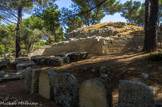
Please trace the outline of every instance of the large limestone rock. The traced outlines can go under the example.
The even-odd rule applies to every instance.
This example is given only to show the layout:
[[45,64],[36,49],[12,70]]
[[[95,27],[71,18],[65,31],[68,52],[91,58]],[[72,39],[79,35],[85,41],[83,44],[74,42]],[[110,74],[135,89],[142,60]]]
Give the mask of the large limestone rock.
[[131,81],[123,80],[124,81],[120,81],[119,88],[119,107],[155,107],[155,103],[153,94],[151,90],[146,84],[139,82],[135,81]]
[[54,93],[55,101],[57,104],[61,104],[62,106],[63,107],[76,107],[77,102],[78,100],[77,95],[78,97],[78,87],[76,79],[72,74],[66,73],[62,73],[64,74],[60,74],[56,77],[58,78],[54,81]]
[[52,70],[43,70],[45,71],[41,71],[39,75],[39,95],[40,95],[45,98],[48,99],[53,99],[54,95],[53,97],[53,83],[57,75],[57,73]]
[[28,67],[31,67],[35,65],[36,64],[32,61],[25,61],[23,62],[19,62],[16,66],[16,71],[19,72],[20,72]]
[[39,75],[41,71],[42,70],[38,68],[36,69],[32,69],[32,79],[31,90],[31,94],[35,93],[38,94],[39,90]]
[[85,81],[81,86],[79,92],[79,106],[82,107],[112,107],[112,95],[110,87],[102,80],[100,79],[92,79]]

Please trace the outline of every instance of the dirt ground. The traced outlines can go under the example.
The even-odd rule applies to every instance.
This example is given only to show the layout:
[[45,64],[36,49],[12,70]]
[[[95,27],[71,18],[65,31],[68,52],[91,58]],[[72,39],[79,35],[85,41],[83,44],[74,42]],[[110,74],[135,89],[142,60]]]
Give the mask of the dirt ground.
[[[156,99],[162,102],[162,62],[152,62],[147,60],[147,58],[148,54],[145,54],[139,51],[135,51],[137,52],[125,52],[113,54],[100,55],[94,54],[96,55],[89,55],[88,59],[70,63],[59,67],[45,66],[36,66],[43,69],[53,69],[57,72],[59,73],[63,72],[67,72],[71,73],[76,76],[78,83],[80,84],[84,81],[88,79],[93,78],[100,77],[100,72],[99,70],[101,66],[103,66],[107,67],[107,71],[108,77],[103,79],[104,80],[110,85],[112,89],[113,99],[113,104],[116,104],[118,101],[118,85],[120,80],[126,80],[141,81],[145,83],[154,89],[154,95]],[[48,107],[61,107],[57,105],[51,100],[47,100],[38,95],[32,95],[27,92],[24,91],[24,87],[23,80],[15,80],[17,81],[12,81],[0,83],[0,96],[6,97],[9,94],[15,97],[21,101],[30,101],[39,103],[39,106]],[[4,70],[7,72],[16,72],[13,68],[9,67]],[[145,80],[141,73],[145,73],[149,75],[150,76],[146,79]],[[95,73],[92,72],[92,69],[96,69]]]

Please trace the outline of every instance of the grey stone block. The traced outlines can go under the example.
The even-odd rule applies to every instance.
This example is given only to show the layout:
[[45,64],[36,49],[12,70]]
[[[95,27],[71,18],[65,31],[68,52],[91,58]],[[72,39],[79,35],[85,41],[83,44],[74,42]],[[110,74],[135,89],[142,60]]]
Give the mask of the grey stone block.
[[16,71],[19,72],[20,72],[28,67],[31,67],[35,65],[36,64],[32,61],[25,61],[23,62],[19,62],[16,66]]
[[56,66],[60,66],[64,64],[64,59],[61,57],[53,57],[55,58],[51,58],[50,65]]
[[72,74],[66,73],[61,74],[57,75],[57,79],[55,80],[53,85],[54,93],[55,101],[57,104],[61,104],[62,106],[63,107],[76,107],[76,106],[78,99],[78,87],[76,79]]
[[119,88],[119,107],[155,107],[155,102],[153,94],[151,89],[145,84],[141,82],[136,81],[132,81],[122,80],[124,81],[120,81]]
[[33,68],[29,67],[25,69],[25,74],[24,85],[24,89],[29,92],[31,92],[31,88],[32,80],[32,69]]
[[91,79],[86,81],[80,86],[79,95],[79,106],[82,107],[112,107],[112,93],[110,88],[107,83],[106,84],[103,80],[99,79]]

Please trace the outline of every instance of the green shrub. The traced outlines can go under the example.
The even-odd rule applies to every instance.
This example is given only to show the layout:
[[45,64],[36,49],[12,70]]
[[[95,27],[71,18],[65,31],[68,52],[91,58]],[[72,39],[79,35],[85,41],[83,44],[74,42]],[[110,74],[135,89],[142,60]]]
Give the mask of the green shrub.
[[162,61],[162,53],[158,53],[156,54],[150,54],[148,58],[148,60],[153,61]]

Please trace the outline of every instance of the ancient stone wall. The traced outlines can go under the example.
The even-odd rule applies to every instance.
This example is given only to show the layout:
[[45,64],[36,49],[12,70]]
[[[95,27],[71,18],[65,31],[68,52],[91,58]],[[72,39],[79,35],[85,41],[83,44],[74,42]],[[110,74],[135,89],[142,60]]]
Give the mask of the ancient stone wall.
[[[117,22],[113,23],[114,22],[110,22],[108,23],[102,23],[83,28],[79,28],[71,32],[66,35],[67,39],[67,41],[60,42],[56,44],[45,46],[41,48],[30,54],[29,55],[29,56],[42,55],[52,55],[61,53],[76,52],[83,52],[85,51],[89,53],[105,54],[110,53],[114,53],[129,50],[135,50],[141,48],[142,48],[144,39],[144,29],[141,27],[136,26],[128,24],[128,23],[121,22]],[[161,34],[160,32],[158,38],[159,42],[162,42]]]
[[93,53],[102,54],[118,52],[128,50],[132,50],[137,49],[141,46],[143,46],[143,37],[141,36],[128,37],[124,36],[116,37],[106,37],[98,36],[95,36],[91,37],[83,38],[75,39],[77,38],[72,38],[68,41],[64,41],[53,45],[51,46],[46,47],[38,50],[30,54],[29,55],[29,56],[42,55],[53,55],[61,53],[76,52],[85,52],[85,51],[89,53]]

